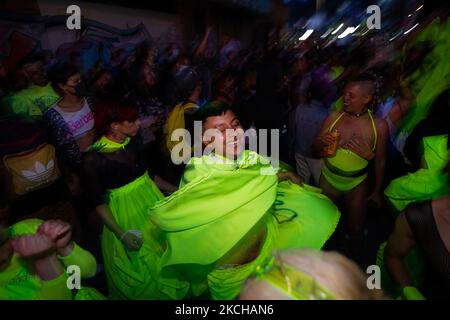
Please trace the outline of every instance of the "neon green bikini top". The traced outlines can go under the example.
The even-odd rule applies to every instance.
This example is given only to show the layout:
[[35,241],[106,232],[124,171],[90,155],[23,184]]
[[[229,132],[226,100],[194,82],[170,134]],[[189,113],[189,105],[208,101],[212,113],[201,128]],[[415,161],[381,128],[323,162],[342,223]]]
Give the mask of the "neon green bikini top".
[[[367,167],[368,161],[357,154],[350,150],[339,147],[336,152],[335,157],[326,158],[326,162],[327,166],[331,166],[336,168],[340,171],[347,173],[344,175],[352,175],[357,173]],[[375,121],[370,110],[367,111],[371,120],[372,125],[374,132],[374,143],[371,151],[375,151],[378,136]],[[330,133],[332,130],[345,113],[343,111],[331,125],[328,129]]]

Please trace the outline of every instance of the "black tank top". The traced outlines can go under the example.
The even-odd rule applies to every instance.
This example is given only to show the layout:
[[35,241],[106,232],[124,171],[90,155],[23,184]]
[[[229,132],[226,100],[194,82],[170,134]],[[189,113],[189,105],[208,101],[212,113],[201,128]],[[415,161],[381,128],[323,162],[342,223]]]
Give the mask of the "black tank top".
[[431,201],[414,204],[408,207],[405,213],[406,218],[415,238],[417,244],[426,260],[426,274],[424,286],[422,289],[424,294],[430,299],[450,299],[450,255],[438,231],[432,210]]

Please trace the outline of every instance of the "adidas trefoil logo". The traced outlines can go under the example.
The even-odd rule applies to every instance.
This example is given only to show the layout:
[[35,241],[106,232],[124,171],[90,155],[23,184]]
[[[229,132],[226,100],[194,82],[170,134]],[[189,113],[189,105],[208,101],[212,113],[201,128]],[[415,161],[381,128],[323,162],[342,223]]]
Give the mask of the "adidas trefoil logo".
[[22,174],[27,180],[37,182],[44,180],[46,180],[50,178],[54,170],[54,166],[55,166],[54,160],[50,160],[46,165],[43,165],[40,161],[36,161],[34,166],[34,171],[32,171],[33,169],[29,170],[22,170]]

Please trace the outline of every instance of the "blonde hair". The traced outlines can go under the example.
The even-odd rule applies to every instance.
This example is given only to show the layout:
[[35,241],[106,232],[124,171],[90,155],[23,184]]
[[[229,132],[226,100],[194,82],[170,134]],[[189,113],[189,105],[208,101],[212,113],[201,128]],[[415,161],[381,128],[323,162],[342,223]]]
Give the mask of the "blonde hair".
[[[332,293],[337,300],[376,300],[384,298],[382,291],[374,289],[368,289],[366,282],[368,280],[356,264],[337,252],[328,252],[305,249],[293,249],[280,252],[277,255],[281,263],[288,265],[310,276],[324,289]],[[270,283],[256,277],[249,280],[246,284],[240,295],[240,299],[247,300],[247,299],[262,300],[282,300],[293,299],[288,294]]]

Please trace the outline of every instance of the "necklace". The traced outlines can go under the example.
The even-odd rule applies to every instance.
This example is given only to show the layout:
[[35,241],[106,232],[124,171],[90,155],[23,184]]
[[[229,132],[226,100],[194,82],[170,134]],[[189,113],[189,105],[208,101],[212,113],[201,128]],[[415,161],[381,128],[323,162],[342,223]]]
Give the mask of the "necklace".
[[365,111],[358,113],[356,113],[344,112],[348,115],[353,117],[360,118],[360,117],[368,112],[368,109],[365,110]]

